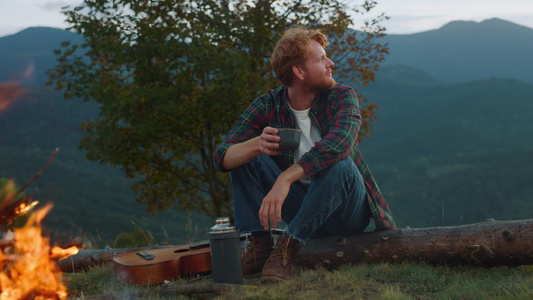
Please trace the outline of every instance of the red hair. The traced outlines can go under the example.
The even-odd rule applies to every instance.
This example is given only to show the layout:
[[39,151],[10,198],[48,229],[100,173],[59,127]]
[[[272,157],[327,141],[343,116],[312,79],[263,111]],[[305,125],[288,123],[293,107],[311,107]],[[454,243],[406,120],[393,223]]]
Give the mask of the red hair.
[[274,72],[283,85],[290,86],[292,85],[292,67],[296,65],[302,65],[309,57],[312,53],[312,48],[310,44],[313,41],[318,42],[324,49],[329,43],[326,36],[319,30],[308,30],[300,28],[291,28],[286,31],[281,39],[277,43],[271,56],[270,61]]

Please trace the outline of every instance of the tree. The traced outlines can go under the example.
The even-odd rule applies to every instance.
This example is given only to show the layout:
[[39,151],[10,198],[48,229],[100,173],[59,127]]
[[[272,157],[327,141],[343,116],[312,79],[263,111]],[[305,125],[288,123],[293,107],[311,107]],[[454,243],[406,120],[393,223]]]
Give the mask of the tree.
[[295,264],[308,267],[322,266],[332,268],[348,264],[366,262],[388,262],[421,261],[433,264],[457,264],[483,266],[493,266],[502,265],[513,266],[533,264],[533,254],[531,250],[531,236],[533,232],[533,219],[505,221],[496,221],[491,218],[483,222],[454,226],[419,228],[404,228],[382,231],[366,232],[346,237],[328,237],[312,240],[301,249],[295,258]]
[[[80,98],[86,101],[96,101],[100,106],[99,116],[84,122],[79,127],[88,134],[80,141],[80,149],[85,150],[87,159],[121,167],[128,177],[137,179],[132,188],[139,194],[138,201],[154,214],[174,206],[179,210],[195,210],[215,216],[232,215],[231,187],[227,176],[215,170],[212,159],[217,145],[233,125],[239,115],[255,97],[279,84],[271,71],[268,58],[274,43],[287,28],[297,26],[321,28],[330,38],[330,58],[345,65],[338,69],[340,77],[353,80],[356,85],[365,85],[374,80],[375,72],[389,49],[376,41],[386,30],[378,24],[386,17],[382,15],[365,23],[363,32],[348,29],[353,23],[354,15],[368,13],[377,3],[367,0],[358,10],[335,0],[307,1],[260,1],[228,0],[224,1],[194,0],[85,0],[80,7],[63,9],[71,30],[83,35],[85,42],[81,45],[62,44],[62,49],[56,51],[58,63],[49,73],[49,84],[64,92],[65,99]],[[369,135],[376,105],[370,103],[362,108],[364,121],[362,135]]]

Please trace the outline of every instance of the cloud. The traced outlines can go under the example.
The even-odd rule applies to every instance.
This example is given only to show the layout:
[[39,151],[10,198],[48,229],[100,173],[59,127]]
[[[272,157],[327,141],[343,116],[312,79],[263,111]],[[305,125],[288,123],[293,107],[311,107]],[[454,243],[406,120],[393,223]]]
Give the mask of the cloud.
[[73,1],[49,1],[45,3],[41,6],[46,10],[53,11],[60,11],[63,7],[74,4],[73,3]]

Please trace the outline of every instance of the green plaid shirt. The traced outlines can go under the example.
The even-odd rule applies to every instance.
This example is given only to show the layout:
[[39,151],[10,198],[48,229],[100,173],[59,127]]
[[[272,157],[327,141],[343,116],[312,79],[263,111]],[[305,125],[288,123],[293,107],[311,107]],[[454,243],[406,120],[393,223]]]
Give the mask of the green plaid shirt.
[[[386,230],[396,228],[389,208],[366,163],[359,149],[357,142],[358,133],[362,122],[356,91],[347,86],[338,85],[333,88],[321,91],[317,94],[310,111],[310,117],[313,125],[319,128],[322,138],[312,149],[301,157],[296,163],[302,166],[307,175],[311,176],[347,157],[352,158],[357,166],[364,180],[370,207],[376,226],[376,230]],[[265,94],[257,98],[240,117],[217,150],[214,160],[218,170],[225,172],[229,171],[222,168],[223,158],[227,150],[231,145],[243,142],[260,135],[265,127],[269,126],[277,128],[297,128],[297,121],[289,107],[287,89],[284,85],[274,90],[270,90]],[[295,151],[290,151],[283,151],[281,155],[272,157],[282,170],[288,169],[295,161]]]

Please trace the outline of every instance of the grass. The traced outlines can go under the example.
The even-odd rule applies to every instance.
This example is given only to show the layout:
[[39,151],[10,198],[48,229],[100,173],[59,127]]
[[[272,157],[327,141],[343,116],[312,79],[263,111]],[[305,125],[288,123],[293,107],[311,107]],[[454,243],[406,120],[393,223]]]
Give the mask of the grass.
[[[533,266],[503,267],[432,266],[421,263],[406,262],[399,264],[377,263],[364,263],[351,266],[345,266],[332,271],[321,268],[311,269],[294,268],[292,277],[287,281],[275,284],[261,284],[258,276],[247,278],[245,287],[216,294],[204,294],[161,296],[153,292],[159,287],[135,287],[124,284],[115,279],[112,268],[108,266],[95,267],[87,272],[64,274],[68,289],[72,294],[73,299],[101,299],[106,295],[112,295],[117,299],[215,299],[219,300],[242,299],[360,299],[394,300],[415,299],[533,299]],[[213,280],[208,276],[187,279],[182,278],[171,283],[178,285],[209,283]],[[140,291],[148,293],[144,297],[133,296]]]

